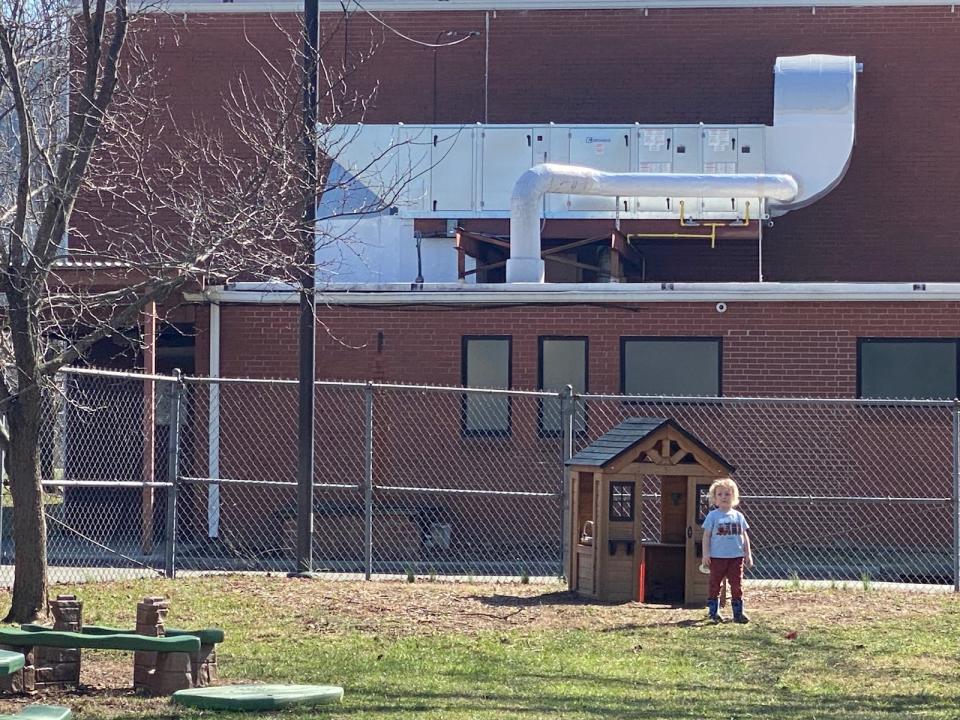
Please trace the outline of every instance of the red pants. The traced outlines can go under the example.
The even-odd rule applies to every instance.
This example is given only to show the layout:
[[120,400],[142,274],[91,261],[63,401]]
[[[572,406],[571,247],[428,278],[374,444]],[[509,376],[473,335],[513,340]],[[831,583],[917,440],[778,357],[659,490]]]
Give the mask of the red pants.
[[722,578],[726,577],[729,584],[732,599],[737,600],[742,599],[743,557],[729,558],[723,558],[711,557],[710,564],[708,599],[719,599]]

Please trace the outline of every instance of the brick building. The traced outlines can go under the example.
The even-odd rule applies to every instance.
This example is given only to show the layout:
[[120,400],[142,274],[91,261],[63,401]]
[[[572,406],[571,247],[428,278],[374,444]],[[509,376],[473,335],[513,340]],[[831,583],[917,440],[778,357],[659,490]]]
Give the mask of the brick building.
[[[948,193],[960,183],[960,157],[951,122],[960,102],[951,92],[951,69],[960,58],[960,16],[949,3],[831,1],[817,4],[736,0],[494,2],[406,0],[352,7],[345,24],[339,3],[321,3],[321,28],[329,54],[374,37],[378,49],[354,81],[359,89],[379,86],[365,123],[607,126],[772,125],[776,58],[819,53],[855,57],[863,71],[857,74],[855,141],[848,168],[835,187],[811,204],[771,219],[773,226],[722,227],[712,248],[709,239],[632,238],[618,282],[606,283],[605,266],[577,249],[565,256],[582,267],[546,262],[546,283],[535,289],[503,284],[503,248],[468,248],[465,269],[501,264],[458,278],[453,224],[468,234],[509,237],[509,219],[480,212],[467,217],[437,212],[410,221],[424,244],[425,285],[411,289],[417,270],[412,232],[379,266],[350,265],[329,284],[321,317],[331,334],[318,336],[318,376],[330,379],[374,379],[451,384],[471,381],[470,348],[497,365],[485,369],[518,388],[535,388],[550,371],[543,351],[576,355],[574,384],[592,391],[679,394],[853,396],[955,396],[959,290]],[[175,117],[215,117],[235,64],[255,61],[241,37],[262,48],[280,40],[275,24],[296,27],[297,6],[238,3],[186,3],[176,52],[160,56]],[[296,299],[283,292],[251,291],[243,285],[210,290],[195,307],[197,373],[208,371],[210,300],[218,302],[221,375],[294,377],[295,352],[277,353],[276,347],[295,347]],[[614,213],[573,213],[552,215],[543,225],[543,249],[613,231]],[[645,382],[643,369],[695,356],[702,360],[660,387]],[[681,228],[675,219],[624,219],[622,233],[708,232]],[[443,43],[449,35],[464,41],[440,49],[418,45],[400,36]],[[545,337],[577,337],[576,344],[541,344]],[[695,343],[652,342],[665,336]]]
[[[960,374],[960,268],[948,197],[960,184],[960,147],[954,130],[960,95],[954,89],[954,68],[960,65],[960,14],[950,2],[737,0],[368,0],[361,4],[320,1],[325,63],[350,47],[373,43],[377,50],[350,81],[361,95],[377,90],[364,116],[343,119],[386,128],[413,127],[427,139],[441,130],[455,136],[451,158],[436,159],[412,204],[356,225],[364,243],[344,252],[336,274],[324,274],[317,348],[317,378],[536,389],[572,385],[581,392],[656,395],[955,398]],[[605,197],[584,202],[573,192],[543,203],[539,240],[546,257],[544,281],[510,282],[510,208],[483,202],[491,177],[502,200],[526,166],[590,156],[609,172],[648,172],[644,153],[665,137],[675,140],[672,165],[655,172],[744,175],[746,144],[767,154],[747,172],[788,174],[770,129],[779,127],[780,58],[845,57],[852,69],[849,115],[856,138],[848,159],[807,148],[804,163],[840,166],[815,196],[796,206],[744,196],[684,194],[687,209],[669,198]],[[174,120],[217,119],[224,90],[238,67],[252,67],[301,22],[298,3],[173,2],[171,16],[158,17],[156,33],[176,33],[175,51],[158,53]],[[240,283],[189,294],[181,316],[196,340],[190,370],[228,377],[294,378],[297,373],[297,296],[286,287]],[[495,153],[487,139],[500,129],[528,142],[520,158]],[[675,146],[696,137],[699,166],[680,171]],[[531,426],[470,425],[468,415],[462,430],[536,436]],[[566,142],[564,152],[536,153],[543,135]],[[729,150],[737,156],[730,167],[711,156]],[[811,70],[804,81],[818,93],[818,72]],[[612,149],[623,131],[625,152]]]

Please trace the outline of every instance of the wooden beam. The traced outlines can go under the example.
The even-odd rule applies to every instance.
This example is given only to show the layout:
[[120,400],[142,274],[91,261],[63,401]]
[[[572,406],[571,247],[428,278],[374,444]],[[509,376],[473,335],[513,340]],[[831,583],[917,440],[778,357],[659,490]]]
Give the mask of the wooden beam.
[[623,269],[621,261],[621,255],[615,249],[611,249],[609,255],[609,262],[610,266],[609,273],[611,280],[622,281],[624,278]]
[[657,465],[653,463],[642,462],[638,463],[632,463],[619,472],[627,471],[636,472],[648,475],[659,475],[680,476],[703,477],[715,478],[723,476],[699,465],[692,464],[676,465]]
[[479,266],[472,270],[465,271],[464,276],[475,274],[480,271],[492,269],[505,266],[507,264],[506,261],[500,261],[496,262]]
[[707,453],[700,449],[700,447],[691,442],[685,435],[671,427],[667,429],[669,437],[676,442],[683,449],[693,455],[697,462],[716,473],[717,477],[721,477],[729,472],[725,467],[714,459]]
[[593,244],[607,240],[606,236],[597,236],[571,242],[560,246],[552,247],[541,252],[541,257],[544,258],[548,255],[550,255],[562,252],[586,245]]
[[625,235],[619,231],[615,230],[611,235],[611,248],[618,253],[624,259],[636,265],[641,265],[644,259],[642,254],[630,245]]
[[463,231],[464,235],[471,240],[472,240],[475,245],[482,243],[483,244],[487,244],[504,249],[509,249],[510,245],[509,241],[503,240],[499,238],[475,234],[468,231]]
[[660,439],[663,434],[658,432],[652,436],[649,436],[632,447],[629,452],[625,452],[622,456],[604,468],[604,472],[614,473],[619,472],[628,465],[634,462],[641,454],[646,453],[655,447],[656,444]]
[[553,262],[560,264],[589,270],[598,271],[599,267],[555,256],[547,256],[545,255],[541,257],[544,261]]
[[455,236],[455,247],[471,257],[476,257],[479,252],[479,244],[473,235],[462,230],[458,230]]
[[457,263],[458,279],[464,279],[466,276],[466,251],[463,245],[464,238],[462,232],[458,230],[455,237],[455,248],[457,252]]
[[655,449],[651,448],[645,452],[646,457],[650,459],[653,464],[660,465],[668,464],[663,456]]

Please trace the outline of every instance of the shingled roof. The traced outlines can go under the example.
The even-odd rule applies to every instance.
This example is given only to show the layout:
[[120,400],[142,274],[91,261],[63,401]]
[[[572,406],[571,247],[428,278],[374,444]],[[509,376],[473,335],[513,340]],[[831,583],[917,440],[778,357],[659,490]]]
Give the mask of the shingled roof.
[[722,457],[689,432],[680,426],[672,418],[650,417],[634,417],[629,418],[605,433],[566,461],[566,465],[574,465],[604,467],[610,464],[642,440],[664,428],[671,427],[732,473],[735,468]]

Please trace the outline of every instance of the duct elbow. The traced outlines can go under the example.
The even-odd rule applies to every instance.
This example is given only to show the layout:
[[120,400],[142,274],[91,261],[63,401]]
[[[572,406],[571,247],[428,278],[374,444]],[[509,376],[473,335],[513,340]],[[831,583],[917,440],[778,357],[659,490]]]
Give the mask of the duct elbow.
[[835,188],[843,178],[849,165],[854,145],[857,62],[854,56],[805,55],[778,58],[775,68],[774,124],[765,129],[766,168],[769,173],[788,173],[797,179],[799,193],[790,201],[772,199],[770,213],[777,215],[809,205]]

